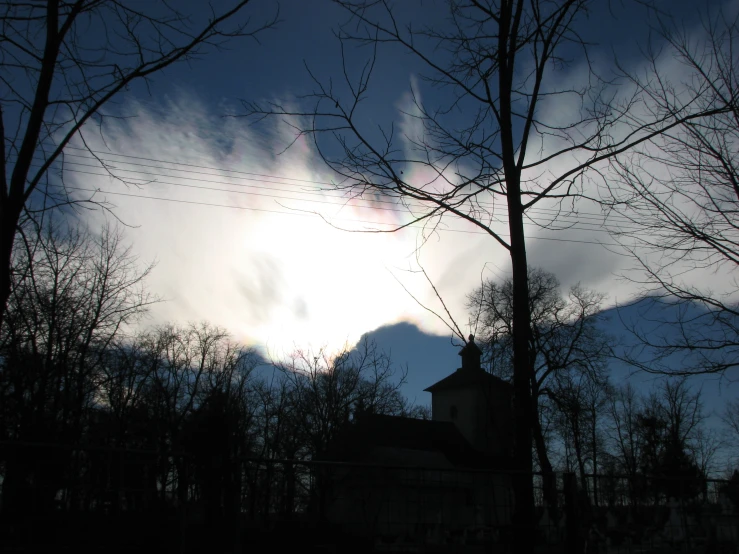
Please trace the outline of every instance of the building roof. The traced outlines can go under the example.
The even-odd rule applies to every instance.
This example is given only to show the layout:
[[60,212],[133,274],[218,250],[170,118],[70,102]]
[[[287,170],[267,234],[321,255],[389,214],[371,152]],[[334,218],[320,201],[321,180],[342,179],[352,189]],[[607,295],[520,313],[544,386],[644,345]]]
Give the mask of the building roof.
[[474,336],[470,335],[467,342],[459,352],[459,354],[462,359],[462,367],[447,377],[425,389],[426,392],[433,392],[460,388],[477,387],[502,386],[507,387],[511,385],[482,369],[481,363],[482,351],[477,345],[474,340]]
[[426,392],[434,392],[462,388],[487,386],[506,387],[512,386],[505,381],[481,369],[469,369],[461,368],[443,379],[425,389]]
[[[473,448],[452,422],[432,421],[403,417],[372,414],[360,414],[355,421],[348,425],[339,433],[328,452],[321,458],[340,461],[355,462],[381,461],[401,465],[428,465],[418,460],[434,461],[433,466],[472,468],[501,468],[506,466],[507,460],[480,452]],[[374,459],[382,451],[382,460]]]

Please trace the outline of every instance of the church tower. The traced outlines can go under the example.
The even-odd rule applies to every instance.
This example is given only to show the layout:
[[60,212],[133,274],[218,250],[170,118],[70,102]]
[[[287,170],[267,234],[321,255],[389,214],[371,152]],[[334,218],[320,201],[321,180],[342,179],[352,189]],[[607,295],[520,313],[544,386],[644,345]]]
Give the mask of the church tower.
[[437,421],[453,422],[472,446],[479,451],[498,456],[507,456],[511,454],[512,442],[511,438],[512,420],[512,388],[510,384],[485,371],[481,365],[482,350],[474,343],[474,338],[471,334],[467,343],[459,352],[463,366],[447,377],[424,390],[432,394],[432,420]]

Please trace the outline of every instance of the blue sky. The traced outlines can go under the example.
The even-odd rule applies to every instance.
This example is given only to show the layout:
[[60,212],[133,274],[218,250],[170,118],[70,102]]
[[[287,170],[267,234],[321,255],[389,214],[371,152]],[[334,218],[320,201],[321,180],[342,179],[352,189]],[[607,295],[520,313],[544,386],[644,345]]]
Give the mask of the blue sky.
[[[153,308],[149,323],[206,319],[229,329],[237,339],[260,348],[268,356],[280,357],[294,348],[327,346],[334,350],[376,329],[379,342],[392,348],[398,362],[410,364],[408,395],[427,402],[421,390],[457,367],[457,349],[450,345],[450,332],[415,301],[400,283],[427,307],[440,308],[428,284],[415,270],[420,259],[466,334],[465,295],[485,277],[506,277],[509,266],[506,252],[489,238],[458,222],[449,223],[455,231],[438,233],[415,257],[419,236],[417,228],[382,236],[338,231],[304,210],[318,210],[340,226],[351,227],[357,220],[388,224],[398,221],[394,213],[342,205],[329,195],[316,193],[315,187],[332,178],[310,145],[300,141],[284,154],[278,154],[293,138],[289,129],[279,125],[255,127],[236,115],[243,113],[241,100],[281,100],[299,104],[301,95],[312,89],[305,63],[323,80],[341,81],[339,44],[332,32],[345,16],[332,2],[320,0],[280,1],[280,23],[258,38],[231,42],[224,51],[208,53],[189,64],[176,66],[153,78],[149,90],[137,86],[108,108],[110,114],[132,116],[126,120],[111,120],[101,135],[88,132],[90,144],[142,188],[133,190],[111,180],[82,173],[67,175],[68,185],[101,188],[116,205],[115,214],[132,227],[126,234],[143,261],[158,261],[149,287],[168,301]],[[618,275],[629,271],[628,261],[594,242],[609,239],[583,228],[554,234],[531,227],[528,244],[530,262],[555,273],[565,288],[577,282],[608,294],[607,306],[628,302],[637,290]],[[616,54],[624,67],[639,70],[647,37],[646,13],[634,2],[595,2],[581,30],[585,39],[595,42],[593,60],[606,72]],[[415,85],[425,103],[443,102],[448,92],[431,89],[417,78],[424,68],[409,56],[382,48],[370,96],[363,112],[368,122],[407,128],[411,123],[400,113],[410,108],[409,88]],[[441,20],[444,1],[397,2],[400,17],[417,25]],[[699,6],[690,1],[664,1],[656,2],[690,31],[696,30],[698,9],[710,5],[732,11],[735,3],[713,2]],[[277,2],[254,0],[246,11],[256,20],[274,15]],[[183,7],[197,12],[204,4],[192,0]],[[87,216],[97,223],[105,216],[97,213]],[[583,60],[574,59],[572,77]],[[710,276],[720,287],[724,275]],[[363,54],[354,52],[350,55],[358,63]]]

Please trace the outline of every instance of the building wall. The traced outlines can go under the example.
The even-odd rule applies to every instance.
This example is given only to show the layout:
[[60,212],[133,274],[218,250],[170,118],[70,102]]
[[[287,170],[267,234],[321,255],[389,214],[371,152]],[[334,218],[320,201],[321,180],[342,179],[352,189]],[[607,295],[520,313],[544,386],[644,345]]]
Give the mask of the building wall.
[[[476,390],[459,389],[455,390],[446,390],[434,392],[432,396],[432,420],[437,421],[453,422],[468,441],[475,446],[479,441],[479,416],[478,409],[479,397]],[[452,414],[452,409],[456,409],[456,418]]]
[[477,429],[478,435],[476,447],[480,448],[497,455],[506,455],[511,454],[512,444],[512,398],[508,388],[499,386],[491,386],[486,390],[477,390]]
[[[510,432],[512,424],[511,398],[506,387],[494,386],[487,390],[475,389],[458,389],[433,392],[432,403],[432,418],[436,421],[453,422],[468,441],[478,450],[502,455],[510,453],[511,441]],[[452,411],[456,409],[456,418]]]

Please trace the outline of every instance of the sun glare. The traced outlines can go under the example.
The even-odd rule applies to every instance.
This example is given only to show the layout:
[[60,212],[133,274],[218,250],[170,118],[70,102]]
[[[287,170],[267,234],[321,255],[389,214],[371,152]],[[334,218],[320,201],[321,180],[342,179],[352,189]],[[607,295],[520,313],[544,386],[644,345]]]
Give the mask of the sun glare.
[[[98,192],[95,197],[112,202],[114,215],[129,225],[128,236],[141,260],[158,262],[149,280],[150,290],[167,300],[153,307],[147,324],[206,320],[229,330],[239,342],[260,347],[268,354],[283,356],[298,348],[327,348],[333,351],[355,343],[364,334],[386,324],[411,321],[426,332],[448,334],[449,330],[420,304],[441,309],[424,277],[409,270],[418,269],[415,254],[422,232],[417,226],[395,233],[356,232],[371,230],[390,230],[411,219],[407,211],[383,198],[344,198],[337,190],[325,190],[332,178],[304,140],[277,157],[274,146],[237,122],[227,123],[216,132],[227,137],[232,150],[224,153],[220,145],[211,143],[201,128],[209,119],[204,116],[181,118],[182,112],[199,113],[197,102],[190,98],[157,116],[137,105],[138,115],[123,124],[114,122],[107,128],[105,142],[90,135],[86,144],[126,179],[125,183],[102,170],[96,176],[69,172],[67,185]],[[463,293],[475,284],[479,272],[457,271],[473,262],[468,258],[493,251],[479,246],[486,236],[442,232],[423,248],[424,268],[443,285],[442,291],[458,317],[463,316]],[[410,169],[408,179],[433,179],[432,175]],[[91,158],[86,149],[75,153]]]

